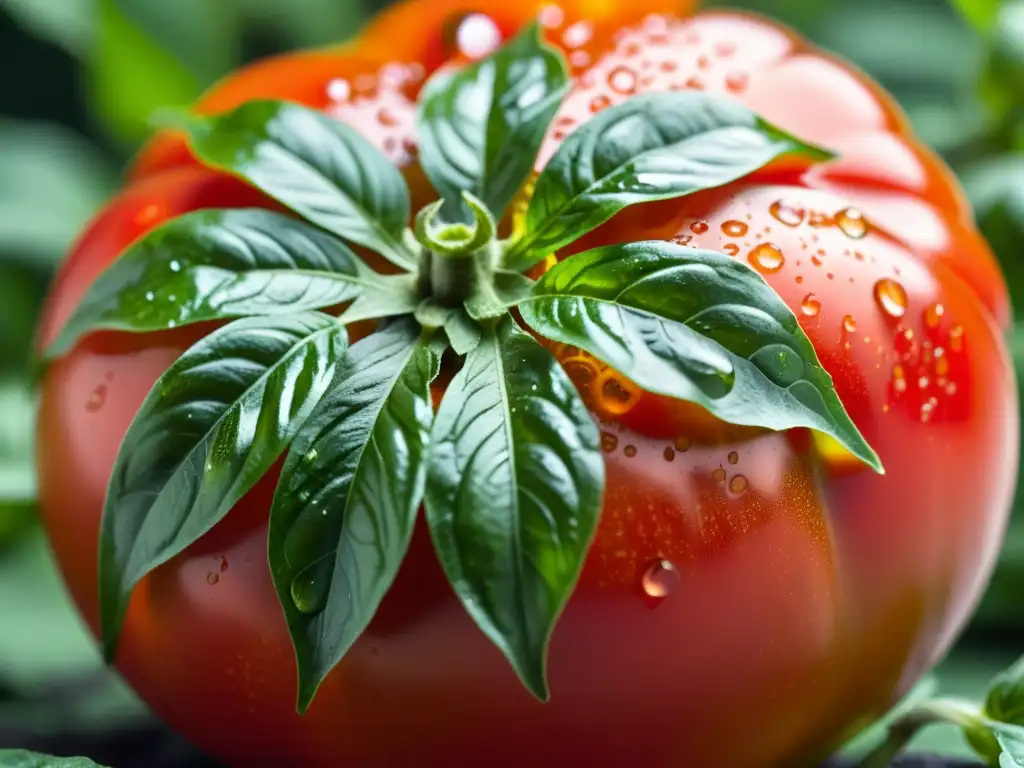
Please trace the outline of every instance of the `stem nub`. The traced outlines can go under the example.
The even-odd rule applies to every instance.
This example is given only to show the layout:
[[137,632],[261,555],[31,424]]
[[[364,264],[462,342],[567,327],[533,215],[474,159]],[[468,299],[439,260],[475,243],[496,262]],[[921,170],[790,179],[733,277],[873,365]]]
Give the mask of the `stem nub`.
[[494,255],[496,239],[496,223],[484,204],[469,192],[463,192],[463,197],[474,217],[472,225],[457,223],[436,225],[435,220],[445,202],[440,200],[423,208],[416,216],[413,231],[415,238],[425,249],[420,265],[420,286],[424,293],[444,306],[455,307],[460,305],[475,292],[481,281],[489,280],[494,268]]

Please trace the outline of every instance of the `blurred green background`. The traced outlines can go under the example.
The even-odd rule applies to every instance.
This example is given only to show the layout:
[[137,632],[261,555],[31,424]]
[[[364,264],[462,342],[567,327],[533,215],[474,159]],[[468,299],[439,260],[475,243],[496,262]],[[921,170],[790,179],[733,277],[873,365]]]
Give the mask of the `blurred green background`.
[[[102,730],[146,716],[143,706],[110,674],[106,673],[64,593],[34,519],[32,452],[33,401],[28,364],[31,339],[45,289],[73,237],[119,183],[119,174],[148,131],[148,117],[156,107],[188,104],[209,84],[244,61],[285,49],[338,42],[348,37],[386,0],[0,0],[0,303],[0,746],[11,746],[15,734]],[[903,105],[921,136],[943,154],[963,181],[976,208],[979,224],[1003,263],[1024,325],[1024,0],[751,0],[721,4],[751,8],[789,23],[820,44],[850,58],[889,88]],[[970,694],[980,691],[991,674],[1024,650],[1024,494],[1018,494],[1012,526],[996,577],[971,627],[937,676],[942,693]],[[937,730],[919,740],[918,747],[967,754],[955,735]],[[1019,333],[1013,349],[1019,372],[1024,379],[1024,336]]]

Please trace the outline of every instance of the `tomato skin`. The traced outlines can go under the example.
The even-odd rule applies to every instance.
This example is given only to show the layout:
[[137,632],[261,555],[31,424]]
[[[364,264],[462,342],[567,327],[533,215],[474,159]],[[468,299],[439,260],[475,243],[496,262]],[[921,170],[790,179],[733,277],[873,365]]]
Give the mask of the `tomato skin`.
[[[766,21],[733,14],[703,14],[683,23],[640,20],[658,3],[580,3],[564,5],[565,22],[550,37],[561,41],[575,22],[599,14],[582,49],[594,82],[571,93],[555,130],[585,120],[593,103],[625,97],[611,86],[625,59],[650,89],[683,84],[734,94],[782,127],[840,152],[838,160],[808,169],[780,163],[725,189],[627,211],[575,246],[662,237],[731,253],[765,269],[759,246],[771,244],[783,260],[764,276],[795,311],[852,417],[887,466],[884,478],[818,445],[805,429],[780,434],[720,423],[694,407],[618,386],[630,394],[628,410],[580,375],[588,372],[602,383],[615,374],[558,349],[601,421],[608,479],[602,522],[579,584],[557,627],[550,650],[551,702],[538,704],[460,607],[444,580],[422,525],[396,582],[368,630],[325,682],[306,717],[295,714],[295,658],[266,563],[266,520],[277,472],[265,477],[212,532],[144,580],[134,592],[116,664],[159,716],[205,750],[236,765],[416,765],[436,756],[451,765],[786,765],[813,764],[853,728],[880,714],[945,652],[988,578],[1004,527],[1017,462],[1018,402],[1001,334],[1010,314],[1005,285],[947,168],[905,133],[905,121],[888,97],[858,74]],[[38,460],[44,520],[71,593],[96,631],[96,547],[103,496],[121,438],[155,379],[205,328],[146,335],[94,334],[47,370],[42,395]],[[456,5],[439,1],[401,5],[381,17],[350,47],[258,64],[217,87],[205,105],[214,111],[253,97],[291,97],[351,120],[406,170],[417,197],[425,193],[407,141],[411,124],[410,61],[428,71],[444,58],[429,30]],[[197,167],[175,137],[163,136],[143,153],[130,185],[89,228],[55,283],[39,339],[50,341],[92,279],[130,242],[166,218],[202,207],[266,205],[264,198],[237,182]],[[376,78],[364,96],[341,103],[324,97],[339,78],[357,89],[360,74]],[[534,6],[494,4],[495,27],[508,35]],[[631,57],[602,58],[613,32],[629,24],[615,46],[638,45]],[[871,226],[862,234],[838,213],[854,207],[864,211]],[[906,299],[878,298],[882,279],[898,284]],[[393,59],[407,64],[388,83],[379,70]]]

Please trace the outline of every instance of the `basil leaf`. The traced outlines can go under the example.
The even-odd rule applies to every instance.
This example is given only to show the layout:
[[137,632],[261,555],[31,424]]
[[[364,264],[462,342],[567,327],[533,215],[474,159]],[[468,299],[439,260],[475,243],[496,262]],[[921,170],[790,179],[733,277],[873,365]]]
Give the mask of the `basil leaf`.
[[417,275],[404,274],[400,275],[379,277],[376,284],[363,289],[352,304],[339,318],[339,322],[349,324],[359,321],[414,313],[422,299],[418,286]]
[[289,317],[241,319],[214,332],[185,352],[157,382],[134,419],[124,439],[110,479],[102,522],[99,558],[101,627],[106,655],[111,660],[132,588],[148,572],[176,555],[212,528],[273,464],[326,391],[344,351],[346,339],[343,327],[326,314],[306,313]]
[[103,768],[87,758],[81,757],[55,757],[22,750],[10,750],[0,749],[0,768]]
[[540,279],[531,297],[518,306],[526,323],[545,337],[586,350],[649,391],[698,403],[725,421],[780,430],[806,426],[833,436],[864,462],[881,472],[881,462],[848,416],[827,372],[821,367],[811,343],[782,299],[753,269],[725,255],[658,241],[608,246],[580,253],[556,265]]
[[426,446],[433,417],[430,384],[439,371],[440,354],[420,338],[419,326],[409,319],[392,324],[353,345],[329,391],[298,435],[286,460],[270,516],[268,548],[270,567],[296,650],[299,675],[298,710],[306,710],[320,683],[367,626],[396,575],[409,544],[423,492]]
[[801,152],[817,160],[831,156],[806,144],[765,122],[742,105],[724,97],[696,92],[640,94],[595,116],[568,136],[539,176],[526,213],[524,233],[506,254],[506,268],[523,270],[602,224],[622,209],[638,203],[675,198],[722,185],[745,176],[785,153]]
[[1024,726],[1024,656],[1010,667],[999,674],[993,680],[987,693],[983,709],[983,713],[994,720]]
[[203,321],[258,315],[288,314],[333,306],[353,299],[363,290],[387,291],[387,284],[339,240],[307,224],[274,212],[256,209],[201,210],[173,219],[134,244],[94,282],[46,354],[51,357],[67,352],[85,333],[101,329],[134,332],[150,332]]
[[538,25],[532,24],[492,55],[452,75],[435,76],[426,86],[418,112],[420,161],[430,181],[455,210],[464,210],[461,193],[468,190],[484,202],[498,218],[531,172],[546,131],[568,87],[569,80],[562,54],[543,42]]
[[287,102],[252,101],[220,116],[190,118],[185,125],[193,151],[204,164],[235,174],[315,224],[348,240],[374,250],[403,269],[414,269],[415,259],[403,241],[403,232],[410,219],[410,194],[401,173],[352,127],[315,110]]
[[596,427],[571,381],[552,356],[507,316],[478,345],[449,386],[434,424],[426,494],[426,516],[440,562],[459,599],[483,631],[505,654],[527,687],[539,698],[547,699],[546,650],[555,622],[576,583],[598,521],[605,473]]

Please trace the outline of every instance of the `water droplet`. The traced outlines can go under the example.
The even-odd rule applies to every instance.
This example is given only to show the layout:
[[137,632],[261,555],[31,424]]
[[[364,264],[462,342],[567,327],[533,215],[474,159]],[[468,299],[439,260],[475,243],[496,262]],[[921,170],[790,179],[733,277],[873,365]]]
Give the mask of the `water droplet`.
[[698,69],[703,70],[708,69],[710,65],[710,61],[708,57],[704,55],[702,55],[697,58],[696,62]]
[[699,78],[695,77],[690,77],[685,83],[685,87],[692,90],[704,90],[705,86],[703,82]]
[[689,244],[692,240],[692,235],[680,234],[682,235],[677,235],[671,238],[671,242],[681,245],[685,245]]
[[172,272],[176,273],[181,270],[181,266],[180,262],[176,260],[172,260],[169,264],[169,267]]
[[349,98],[351,94],[351,87],[348,81],[344,79],[337,78],[330,81],[327,86],[327,95],[332,101],[339,102],[346,102]]
[[734,237],[740,237],[747,233],[748,229],[748,225],[743,222],[735,220],[729,220],[724,222],[721,226],[722,231],[727,235]]
[[732,72],[726,75],[725,82],[727,89],[733,92],[741,92],[747,87],[749,80],[749,75],[744,72]]
[[587,389],[596,376],[596,368],[591,362],[581,359],[571,359],[563,362],[563,367],[569,377],[579,389]]
[[670,73],[676,71],[678,68],[678,64],[674,61],[670,60],[662,61],[659,67],[662,72]]
[[928,307],[925,312],[924,315],[925,324],[930,328],[936,328],[939,324],[945,312],[943,304],[936,303]]
[[761,243],[748,253],[748,258],[751,264],[760,271],[766,273],[774,273],[781,269],[785,260],[781,251],[778,247],[771,243]]
[[636,446],[632,445],[627,445],[624,449],[624,453],[626,457],[632,458],[637,454],[637,450]]
[[304,504],[308,502],[311,497],[310,492],[306,490],[302,490],[297,494],[297,498],[298,498],[300,502]]
[[677,569],[669,560],[659,559],[647,568],[642,578],[642,587],[645,594],[649,597],[660,601],[669,596],[679,586],[680,576]]
[[387,107],[382,107],[377,114],[377,118],[380,124],[386,127],[392,127],[398,124],[398,119]]
[[223,572],[227,571],[229,568],[229,564],[227,558],[221,555],[220,560],[220,571]]
[[590,22],[584,21],[580,21],[573,24],[566,29],[562,37],[562,40],[565,46],[571,48],[576,48],[584,45],[591,40],[593,33],[593,26]]
[[220,576],[216,573],[211,571],[207,573],[206,579],[207,583],[212,586],[216,585],[219,581]]
[[844,316],[842,323],[843,328],[846,332],[851,333],[855,331],[857,327],[856,319],[848,314]]
[[712,471],[711,478],[712,476],[713,481],[720,483],[725,481],[726,477],[726,471],[723,467],[719,467]]
[[322,610],[326,602],[330,583],[325,567],[329,568],[333,567],[333,559],[328,559],[305,569],[292,580],[290,587],[290,595],[297,610],[305,614],[315,614]]
[[727,459],[729,464],[733,465],[737,464],[739,459],[738,452],[732,451],[728,454]]
[[595,387],[599,397],[599,407],[606,413],[618,416],[626,413],[632,409],[639,400],[641,392],[638,388],[619,378],[613,370],[607,368],[598,378]]
[[801,303],[801,310],[804,315],[811,317],[817,316],[821,309],[821,304],[819,299],[812,293],[808,293],[803,299]]
[[787,204],[782,200],[778,200],[771,204],[769,211],[774,218],[787,226],[796,227],[802,223],[806,215],[805,209],[793,207]]
[[559,28],[564,22],[564,11],[556,5],[547,5],[539,10],[538,18],[541,25],[548,28]]
[[99,411],[105,404],[107,396],[107,385],[101,383],[95,387],[90,394],[85,406],[87,412],[94,413]]
[[671,447],[666,447],[663,452],[664,459],[669,462],[674,461],[676,454],[675,450]]
[[698,220],[693,222],[689,225],[689,229],[696,234],[703,234],[707,232],[710,228],[708,222],[703,220]]
[[590,64],[591,60],[590,54],[584,50],[577,50],[572,52],[569,58],[571,66],[577,69],[582,69],[586,67]]
[[868,227],[867,222],[862,212],[855,208],[847,208],[836,213],[835,220],[841,231],[849,237],[855,239],[861,239],[866,235]]
[[875,300],[883,312],[891,317],[896,318],[902,317],[905,313],[907,308],[907,296],[902,284],[887,278],[883,278],[876,283],[874,289]]
[[739,253],[739,246],[734,243],[728,243],[723,246],[723,250],[727,255],[734,256]]
[[636,73],[626,67],[620,66],[612,70],[608,76],[608,85],[616,92],[625,95],[630,95],[634,93],[636,89]]
[[679,452],[686,452],[691,447],[692,443],[691,439],[686,436],[680,436],[675,439],[674,444],[675,450]]
[[894,389],[897,393],[903,393],[906,389],[906,382],[904,369],[902,365],[897,364],[893,366],[892,377],[892,381]]
[[318,451],[314,448],[308,451],[302,458],[303,462],[308,465],[314,464],[318,458]]
[[602,431],[601,436],[601,447],[604,452],[609,453],[615,451],[618,445],[618,438],[614,434]]
[[747,488],[748,482],[745,476],[740,474],[737,474],[732,477],[729,484],[729,489],[732,493],[739,494],[743,493]]
[[155,296],[153,292],[152,291],[148,291],[145,293],[145,297],[146,301],[152,302],[154,300]]
[[592,113],[597,113],[611,105],[611,101],[607,94],[599,94],[590,100],[589,108]]

